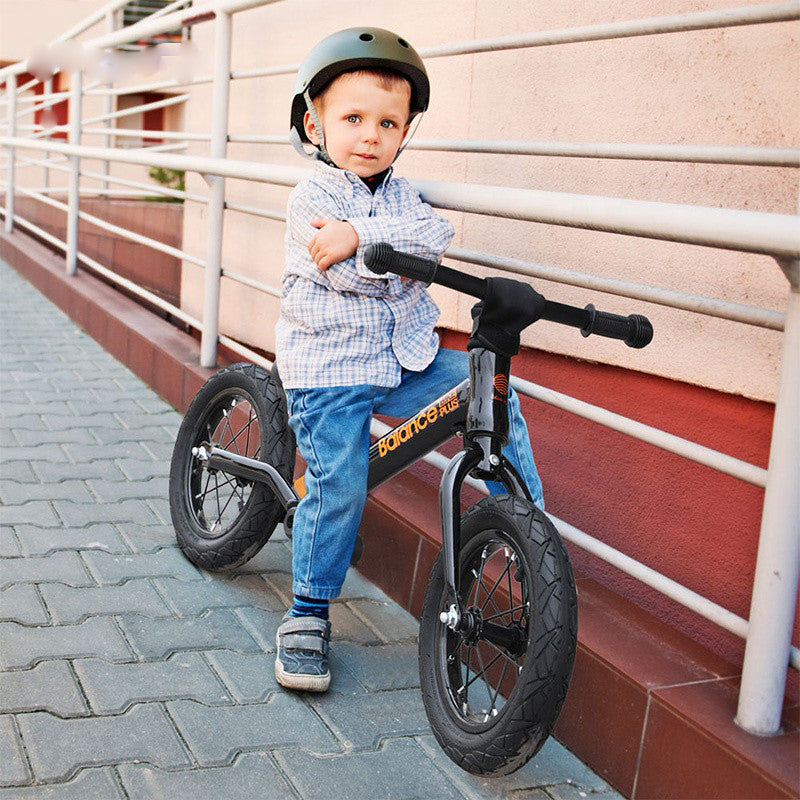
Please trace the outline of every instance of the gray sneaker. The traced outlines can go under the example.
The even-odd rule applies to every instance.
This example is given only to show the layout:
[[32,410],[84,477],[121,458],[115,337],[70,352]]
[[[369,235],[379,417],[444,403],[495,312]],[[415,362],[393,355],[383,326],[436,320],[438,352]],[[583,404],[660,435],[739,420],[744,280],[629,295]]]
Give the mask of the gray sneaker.
[[313,616],[291,617],[287,612],[278,628],[276,635],[276,648],[275,673],[278,683],[285,688],[317,692],[328,691],[331,676],[328,661],[331,622]]

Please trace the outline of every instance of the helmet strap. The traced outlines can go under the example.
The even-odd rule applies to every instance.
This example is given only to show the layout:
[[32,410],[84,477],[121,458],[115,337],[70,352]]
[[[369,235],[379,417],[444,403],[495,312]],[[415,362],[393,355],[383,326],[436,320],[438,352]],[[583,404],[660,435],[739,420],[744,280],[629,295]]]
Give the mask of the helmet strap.
[[408,145],[415,134],[419,126],[422,117],[424,112],[420,112],[417,116],[414,122],[414,126],[412,131],[405,139],[398,150],[392,162],[393,164]]
[[307,88],[303,94],[306,103],[307,109],[310,115],[319,139],[318,152],[317,157],[331,166],[337,167],[330,157],[325,146],[324,132],[322,124],[310,95],[309,91]]

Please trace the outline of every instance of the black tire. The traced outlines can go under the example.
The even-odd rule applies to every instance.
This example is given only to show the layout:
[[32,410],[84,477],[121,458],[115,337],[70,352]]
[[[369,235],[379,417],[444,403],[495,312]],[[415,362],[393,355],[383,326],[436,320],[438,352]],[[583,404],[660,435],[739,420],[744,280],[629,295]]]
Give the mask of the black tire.
[[[448,604],[442,552],[434,564],[424,600],[420,626],[419,657],[422,696],[432,731],[446,754],[463,769],[476,774],[509,774],[522,766],[545,744],[566,698],[577,642],[577,595],[568,554],[553,524],[540,509],[521,497],[487,497],[468,510],[461,520],[461,538],[459,596],[465,610],[470,608],[474,626],[471,634],[455,633],[439,619]],[[488,640],[486,624],[498,626],[490,635],[508,643],[501,646]]]
[[172,458],[169,485],[170,510],[178,544],[191,563],[209,570],[231,569],[251,559],[267,541],[284,515],[283,505],[265,484],[241,480],[220,471],[209,471],[193,456],[192,449],[205,441],[235,452],[270,463],[291,484],[295,457],[295,441],[288,426],[285,396],[276,373],[272,375],[256,365],[241,362],[219,371],[204,384],[190,405],[177,436]]

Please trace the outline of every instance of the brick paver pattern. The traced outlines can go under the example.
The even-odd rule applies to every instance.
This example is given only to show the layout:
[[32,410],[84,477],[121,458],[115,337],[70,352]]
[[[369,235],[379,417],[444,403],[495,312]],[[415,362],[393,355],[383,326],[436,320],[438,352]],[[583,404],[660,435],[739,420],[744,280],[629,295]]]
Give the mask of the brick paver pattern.
[[326,696],[281,691],[273,676],[274,632],[290,597],[290,542],[279,532],[252,561],[230,574],[205,574],[186,561],[175,544],[167,501],[167,475],[180,416],[4,263],[0,261],[0,448],[0,800],[41,798],[287,800],[329,800],[533,798],[555,800],[620,797],[553,739],[524,769],[504,778],[485,779],[461,772],[441,753],[428,727],[419,692],[416,657],[417,621],[351,568],[342,596],[333,605],[332,689]]

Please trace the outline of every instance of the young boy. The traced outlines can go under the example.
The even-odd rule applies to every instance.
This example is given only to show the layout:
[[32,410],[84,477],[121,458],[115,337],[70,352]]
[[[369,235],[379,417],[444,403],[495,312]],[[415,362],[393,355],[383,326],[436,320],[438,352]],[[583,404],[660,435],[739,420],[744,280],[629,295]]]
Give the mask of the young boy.
[[[453,237],[453,226],[424,203],[408,181],[393,177],[392,168],[413,117],[428,108],[429,82],[421,58],[403,39],[383,29],[359,28],[336,32],[316,45],[300,68],[291,114],[291,139],[306,156],[303,141],[317,146],[315,175],[295,187],[288,202],[285,273],[275,355],[287,396],[291,427],[307,465],[306,495],[299,504],[293,524],[293,604],[277,631],[276,677],[281,686],[323,692],[330,684],[328,602],[339,594],[351,556],[366,497],[370,421],[374,413],[407,418],[467,377],[467,353],[439,349],[434,326],[440,312],[420,282],[372,273],[363,263],[364,247],[384,240],[399,250],[439,260]],[[536,504],[542,505],[542,491],[517,397],[509,397],[510,440],[504,452],[523,477]]]

